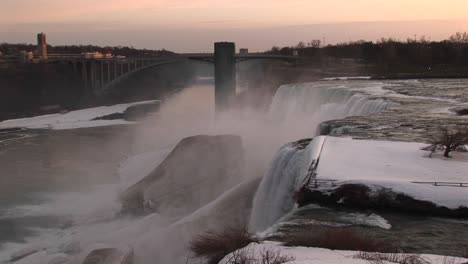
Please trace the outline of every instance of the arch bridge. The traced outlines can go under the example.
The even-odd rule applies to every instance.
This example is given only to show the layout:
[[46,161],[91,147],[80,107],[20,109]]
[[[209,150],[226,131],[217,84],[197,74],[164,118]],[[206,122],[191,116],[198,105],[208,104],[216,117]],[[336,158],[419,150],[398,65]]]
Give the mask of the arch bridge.
[[258,53],[235,54],[235,44],[231,42],[219,42],[214,45],[214,54],[180,54],[168,57],[159,57],[113,58],[94,59],[72,58],[65,59],[63,58],[49,59],[49,62],[69,62],[73,67],[73,71],[78,74],[86,91],[97,95],[102,94],[111,89],[120,82],[135,73],[149,68],[162,66],[169,64],[182,63],[191,60],[205,62],[214,64],[215,70],[215,104],[216,112],[220,111],[226,108],[235,94],[236,82],[236,69],[235,64],[241,62],[249,60],[270,59],[280,60],[294,62],[299,58],[295,56],[285,56],[269,55]]

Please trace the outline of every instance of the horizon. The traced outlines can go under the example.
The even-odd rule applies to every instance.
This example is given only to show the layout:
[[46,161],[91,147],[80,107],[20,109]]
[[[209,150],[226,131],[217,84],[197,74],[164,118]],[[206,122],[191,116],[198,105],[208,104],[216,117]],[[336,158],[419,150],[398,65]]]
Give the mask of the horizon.
[[382,37],[405,40],[411,38],[424,36],[434,41],[446,39],[455,32],[468,30],[468,15],[463,11],[468,9],[468,2],[462,0],[432,1],[414,0],[410,2],[402,0],[387,1],[381,0],[333,0],[325,3],[313,0],[273,1],[260,0],[253,2],[242,0],[227,1],[223,0],[196,0],[188,2],[183,0],[170,1],[162,0],[103,0],[98,2],[87,0],[76,2],[53,0],[19,0],[4,2],[0,14],[0,42],[19,43],[35,43],[35,35],[40,32],[46,32],[50,45],[67,45],[132,46],[136,48],[165,49],[177,52],[212,52],[212,43],[218,41],[232,41],[238,43],[237,48],[244,47],[254,51],[263,51],[275,46],[292,46],[301,41],[309,41],[313,39],[325,40],[325,45],[360,40],[375,41]]
[[[138,31],[132,30],[82,32],[78,30],[69,32],[53,30],[53,25],[42,25],[43,30],[29,30],[29,25],[24,25],[8,33],[15,33],[8,36],[0,29],[0,38],[2,43],[29,44],[36,45],[36,34],[42,32],[46,33],[49,44],[53,46],[74,45],[121,46],[131,46],[138,49],[149,49],[153,50],[164,49],[176,52],[212,52],[214,42],[225,41],[231,41],[236,43],[238,48],[247,48],[254,53],[268,50],[275,46],[281,47],[288,46],[294,46],[301,41],[306,42],[315,39],[320,39],[324,45],[343,43],[362,40],[375,42],[382,38],[391,38],[402,41],[415,38],[419,39],[424,36],[426,40],[439,41],[447,39],[454,33],[468,31],[468,19],[466,20],[436,20],[414,21],[397,21],[345,22],[286,26],[244,29],[235,28],[225,29],[210,29],[203,31],[198,30],[194,32],[190,29],[181,29],[172,32],[164,29],[143,27]],[[142,30],[161,36],[165,36],[166,39],[153,40],[145,38],[139,39]],[[359,26],[360,30],[347,34],[351,30],[353,30],[353,26]],[[191,46],[185,46],[186,41],[192,41]],[[248,36],[255,36],[255,39],[249,39]],[[203,37],[197,37],[197,33],[203,35]],[[280,39],[277,34],[284,34]],[[404,24],[404,30],[399,29]],[[79,29],[75,24],[74,29]]]

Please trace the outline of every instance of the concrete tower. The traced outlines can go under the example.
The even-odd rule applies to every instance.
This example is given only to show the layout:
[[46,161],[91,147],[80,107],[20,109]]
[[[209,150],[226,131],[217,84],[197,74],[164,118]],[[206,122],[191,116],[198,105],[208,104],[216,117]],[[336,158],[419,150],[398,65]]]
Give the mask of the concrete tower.
[[40,60],[46,60],[48,59],[47,50],[46,34],[44,33],[41,33],[37,34],[37,41],[38,55]]
[[235,94],[236,84],[236,71],[235,66],[236,62],[235,55],[235,43],[229,42],[219,42],[215,44],[215,108],[215,112],[218,113],[222,111],[228,107],[232,98],[233,98]]

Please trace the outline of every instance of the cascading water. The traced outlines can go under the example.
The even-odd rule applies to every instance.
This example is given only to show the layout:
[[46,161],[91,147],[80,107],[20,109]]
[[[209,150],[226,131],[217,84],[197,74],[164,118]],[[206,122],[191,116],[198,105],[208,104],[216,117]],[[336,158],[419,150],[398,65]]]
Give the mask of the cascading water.
[[318,121],[322,122],[326,120],[341,118],[357,115],[367,115],[383,111],[396,104],[382,99],[373,99],[366,95],[344,87],[335,87],[326,82],[318,83],[287,85],[281,86],[276,93],[270,107],[270,115],[284,120],[294,118],[298,116],[307,116],[311,122]]
[[281,216],[288,212],[294,205],[294,192],[300,182],[301,174],[305,165],[305,160],[304,156],[305,149],[299,148],[292,143],[289,143],[281,148],[273,160],[268,172],[262,180],[254,199],[253,208],[251,215],[250,225],[253,230],[258,231],[263,231],[278,220]]
[[325,138],[326,137],[317,137],[311,141],[307,139],[292,143],[288,143],[281,148],[274,159],[267,173],[263,178],[257,191],[254,199],[250,222],[250,229],[257,231],[263,231],[274,223],[293,208],[295,203],[294,195],[304,184],[318,160]]
[[[385,110],[395,103],[380,99],[372,99],[363,94],[341,88],[335,88],[326,83],[315,83],[312,84],[286,85],[279,88],[270,107],[270,115],[281,120],[287,120],[290,125],[292,119],[297,119],[299,124],[315,128],[322,122],[326,120],[342,118],[355,115],[368,115]],[[250,227],[253,231],[260,232],[271,226],[283,216],[295,207],[294,194],[298,191],[308,174],[309,169],[319,157],[319,153],[323,144],[323,137],[317,137],[308,145],[293,143],[286,144],[279,150],[268,171],[263,178],[254,199],[250,223]],[[312,132],[309,136],[315,136]],[[294,130],[294,126],[289,129]]]

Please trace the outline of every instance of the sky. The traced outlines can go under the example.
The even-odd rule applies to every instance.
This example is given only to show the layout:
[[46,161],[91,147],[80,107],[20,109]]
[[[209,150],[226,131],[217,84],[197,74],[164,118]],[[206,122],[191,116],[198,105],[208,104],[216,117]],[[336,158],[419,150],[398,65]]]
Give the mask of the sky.
[[180,52],[210,52],[215,41],[235,41],[238,47],[245,47],[255,51],[267,50],[273,46],[293,45],[302,40],[320,39],[326,43],[333,43],[363,39],[375,40],[381,37],[393,37],[405,40],[407,37],[422,36],[436,40],[444,39],[458,31],[468,31],[468,0],[462,0],[217,0],[15,0],[0,0],[0,42],[21,42],[34,43],[36,32],[45,32],[48,37],[48,42],[53,45],[74,44],[125,45],[141,48],[159,49],[164,48]]

